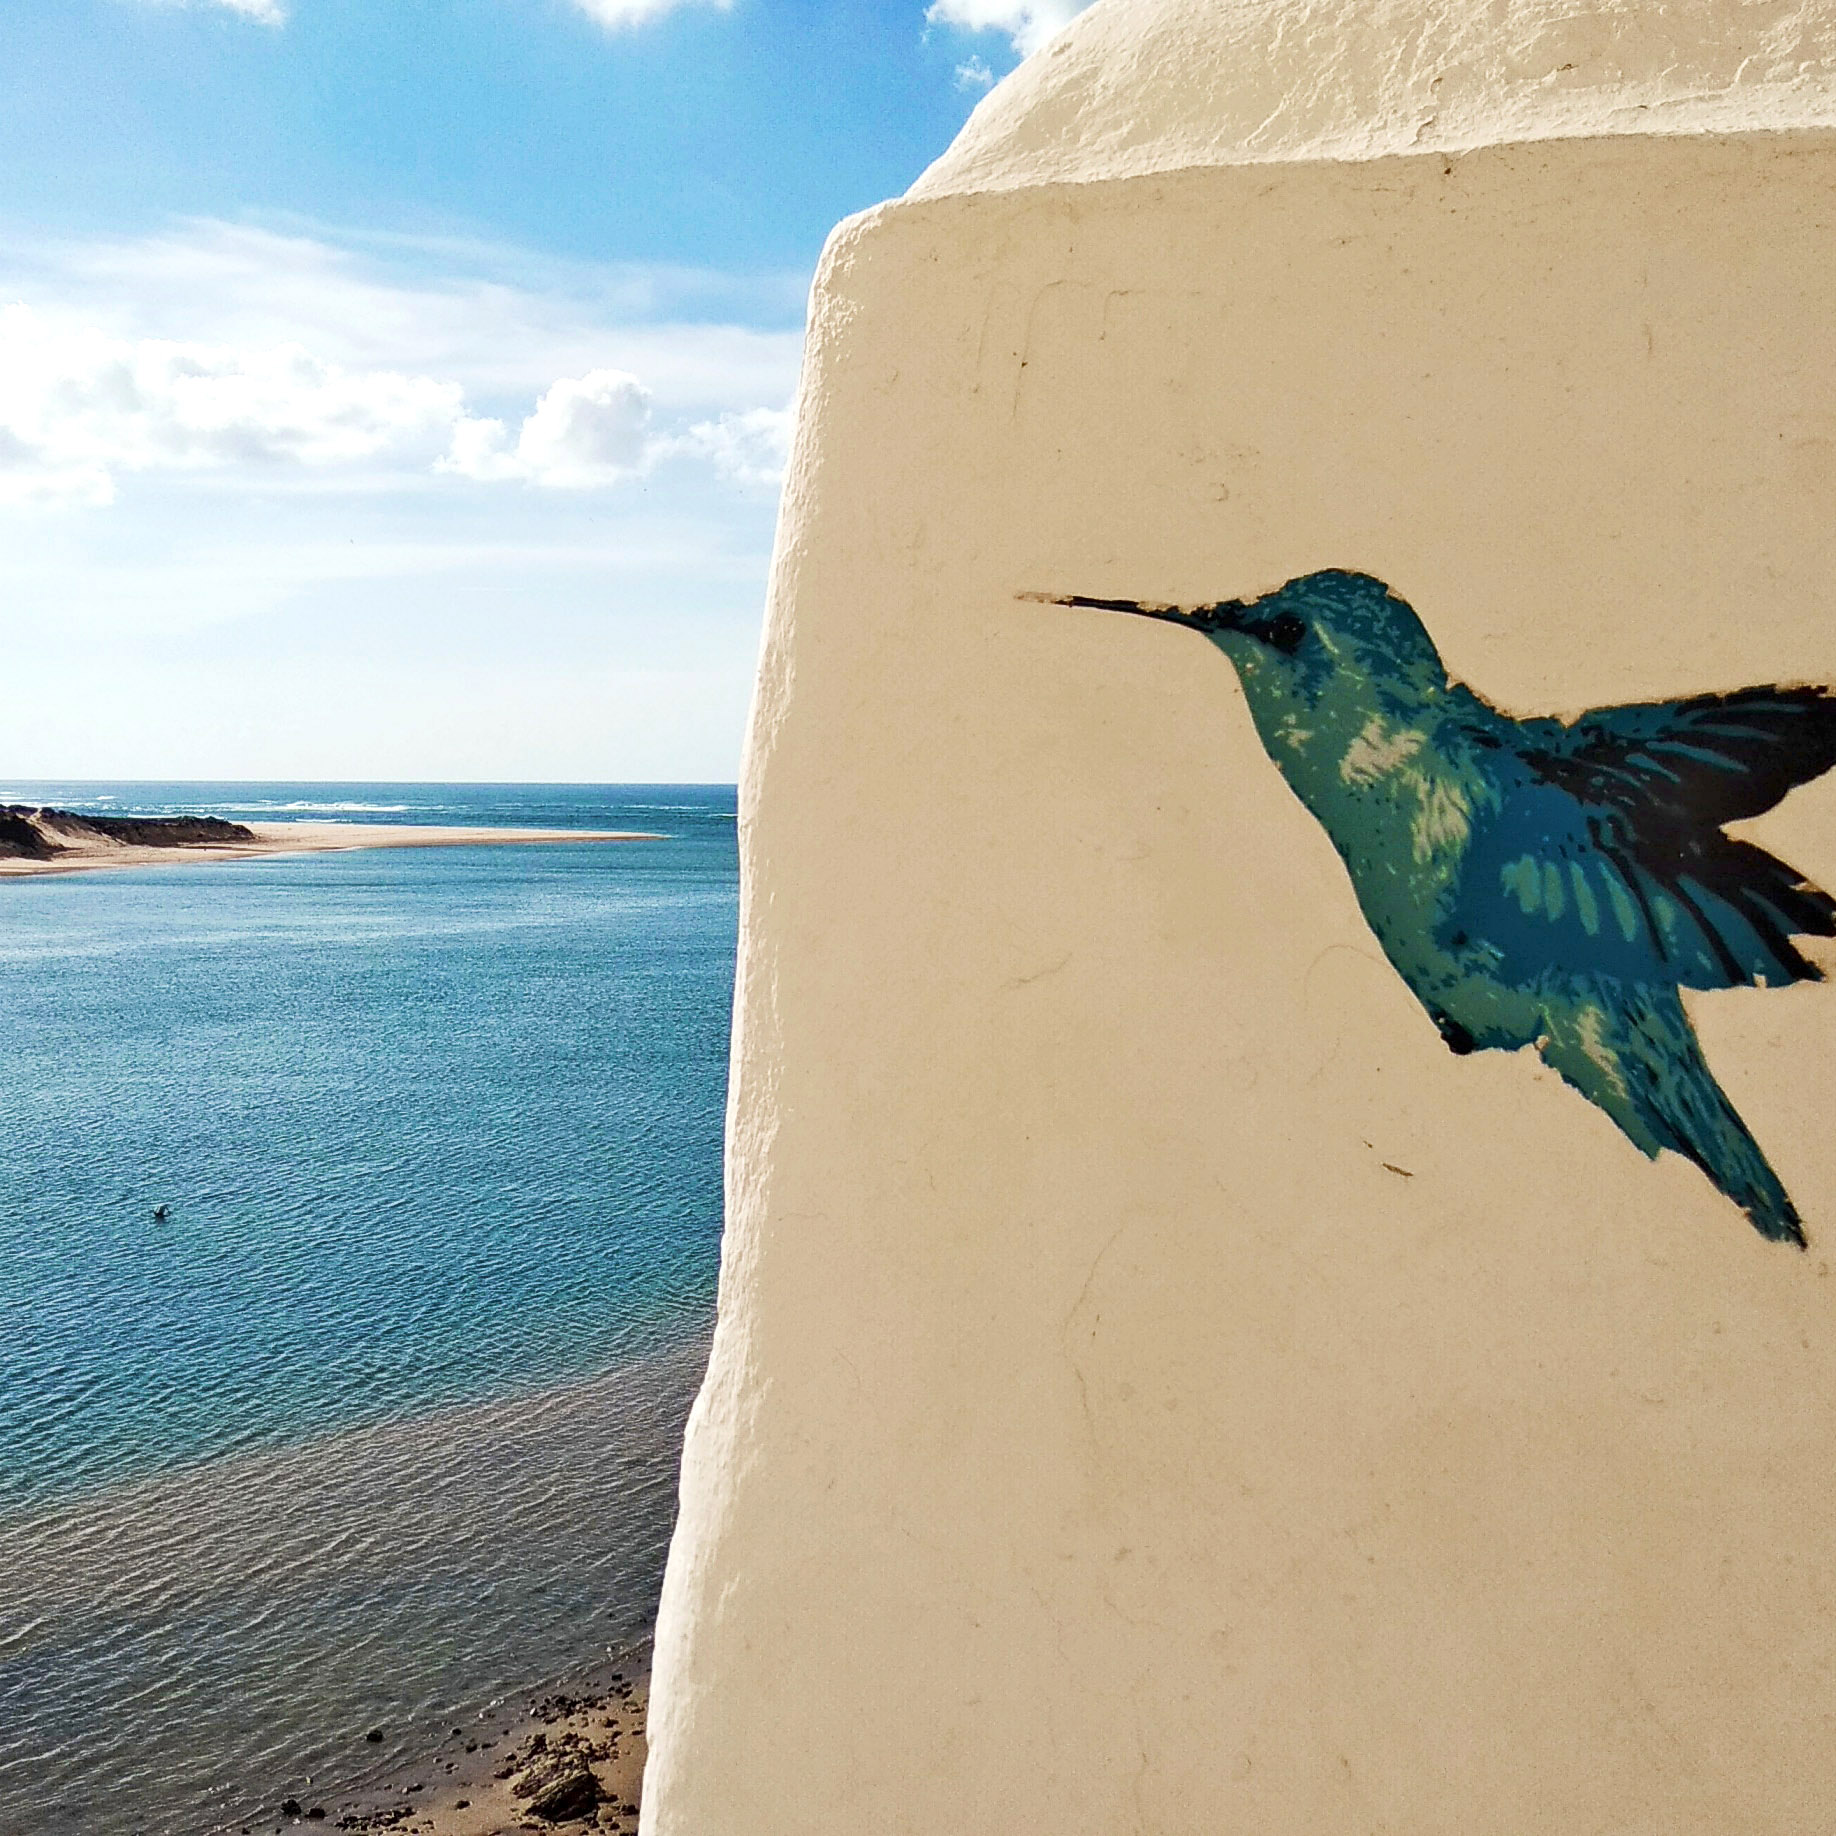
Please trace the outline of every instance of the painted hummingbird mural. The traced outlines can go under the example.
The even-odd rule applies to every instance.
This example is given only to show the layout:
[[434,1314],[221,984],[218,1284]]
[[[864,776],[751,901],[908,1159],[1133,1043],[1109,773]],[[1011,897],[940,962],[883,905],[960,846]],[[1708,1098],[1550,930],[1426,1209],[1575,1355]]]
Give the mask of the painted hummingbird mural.
[[1083,596],[1025,595],[1049,603],[1139,615],[1201,632],[1235,666],[1263,747],[1342,856],[1363,912],[1385,952],[1455,1054],[1535,1045],[1546,1062],[1652,1158],[1666,1148],[1690,1158],[1767,1238],[1804,1246],[1801,1219],[1786,1190],[1707,1066],[1678,991],[1822,979],[1791,938],[1836,936],[1836,901],[1761,847],[1725,834],[1722,825],[1768,811],[1791,789],[1836,765],[1836,695],[1821,687],[1763,687],[1591,711],[1572,721],[1511,717],[1450,676],[1415,610],[1377,578],[1328,570],[1303,576],[1260,598],[1189,607]]

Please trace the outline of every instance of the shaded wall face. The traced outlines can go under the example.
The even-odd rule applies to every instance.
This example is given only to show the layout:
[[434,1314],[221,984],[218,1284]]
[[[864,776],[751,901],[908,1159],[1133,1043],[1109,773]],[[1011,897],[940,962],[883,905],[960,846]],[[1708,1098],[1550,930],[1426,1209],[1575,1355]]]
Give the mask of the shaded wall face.
[[[1257,593],[1321,567],[1375,573],[1418,608],[1455,674],[1513,713],[1554,713],[1765,681],[1836,681],[1836,310],[1830,288],[1836,147],[1788,138],[1578,143],[1355,166],[1243,170],[893,207],[841,233],[824,269],[753,745],[727,1270],[716,1361],[693,1427],[660,1643],[649,1830],[1110,1830],[1803,1832],[1836,1792],[1836,1513],[1836,1144],[1836,994],[1818,985],[1690,997],[1707,1057],[1806,1215],[1808,1255],[1770,1245],[1682,1158],[1648,1159],[1528,1052],[1451,1055],[1370,934],[1334,846],[1272,766],[1225,657],[1186,631],[1019,600],[1026,591],[1201,601]],[[1823,886],[1836,885],[1836,781],[1821,779],[1748,830]]]

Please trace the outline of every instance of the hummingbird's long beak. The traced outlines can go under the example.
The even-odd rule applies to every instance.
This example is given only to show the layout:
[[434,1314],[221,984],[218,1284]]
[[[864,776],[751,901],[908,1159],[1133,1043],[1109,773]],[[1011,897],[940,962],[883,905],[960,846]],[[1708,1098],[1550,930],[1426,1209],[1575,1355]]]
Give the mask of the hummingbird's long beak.
[[1202,606],[1186,607],[1166,603],[1086,596],[1027,592],[1016,595],[1021,601],[1118,612],[1160,620],[1203,632],[1238,628],[1248,604],[1241,600],[1224,601]]

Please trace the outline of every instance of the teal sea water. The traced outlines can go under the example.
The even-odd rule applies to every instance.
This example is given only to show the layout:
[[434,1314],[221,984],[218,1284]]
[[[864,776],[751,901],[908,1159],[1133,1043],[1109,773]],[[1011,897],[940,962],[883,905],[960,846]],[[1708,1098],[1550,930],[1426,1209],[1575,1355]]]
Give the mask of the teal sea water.
[[451,1719],[592,1664],[648,1625],[673,1509],[676,1451],[712,1317],[737,879],[733,790],[724,787],[11,785],[0,798],[111,812],[657,831],[649,842],[367,851],[0,882],[0,1831],[203,1832],[236,1828],[283,1795],[318,1795],[402,1765]]

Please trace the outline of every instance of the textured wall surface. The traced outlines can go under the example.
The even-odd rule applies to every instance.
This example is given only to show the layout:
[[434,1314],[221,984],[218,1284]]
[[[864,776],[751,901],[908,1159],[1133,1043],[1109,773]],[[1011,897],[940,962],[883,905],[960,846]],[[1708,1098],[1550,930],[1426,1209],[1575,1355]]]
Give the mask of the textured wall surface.
[[1627,133],[1720,133],[1785,126],[1836,126],[1836,2],[1822,0],[1370,0],[1107,0],[1084,14],[984,99],[957,140],[912,189],[916,197],[1062,181],[1088,181],[1223,164],[1374,157],[1541,139]]
[[[1018,601],[1025,590],[1209,601],[1330,565],[1375,571],[1416,604],[1456,673],[1514,712],[1553,712],[1764,681],[1836,681],[1836,307],[1830,286],[1836,135],[1576,139],[1365,162],[1249,166],[902,201],[842,227],[821,270],[744,791],[745,884],[721,1325],[690,1435],[658,1644],[644,1828],[656,1836],[1075,1831],[1803,1834],[1836,1804],[1836,1139],[1836,985],[1692,997],[1707,1054],[1806,1214],[1809,1254],[1769,1245],[1682,1159],[1649,1161],[1529,1053],[1453,1057],[1379,951],[1330,844],[1269,763],[1226,660],[1189,632]],[[1750,827],[1814,880],[1836,886],[1836,782],[1826,777]]]

